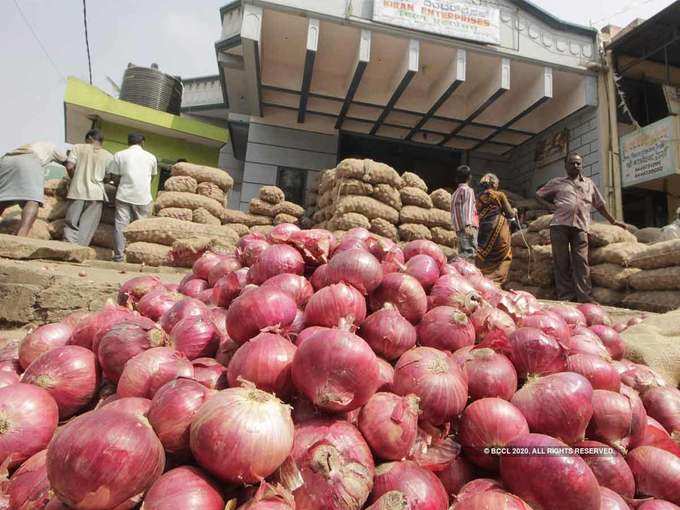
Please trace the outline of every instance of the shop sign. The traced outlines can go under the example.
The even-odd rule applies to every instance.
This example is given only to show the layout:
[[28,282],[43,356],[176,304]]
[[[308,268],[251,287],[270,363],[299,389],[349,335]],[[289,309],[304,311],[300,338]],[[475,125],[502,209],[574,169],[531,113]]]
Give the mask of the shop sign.
[[622,186],[629,186],[672,175],[680,172],[678,156],[680,141],[678,131],[679,117],[670,116],[623,136],[620,140],[620,150]]
[[479,5],[472,4],[462,0],[374,0],[373,21],[451,37],[476,41],[493,44],[500,44],[500,10],[496,7],[487,4]]

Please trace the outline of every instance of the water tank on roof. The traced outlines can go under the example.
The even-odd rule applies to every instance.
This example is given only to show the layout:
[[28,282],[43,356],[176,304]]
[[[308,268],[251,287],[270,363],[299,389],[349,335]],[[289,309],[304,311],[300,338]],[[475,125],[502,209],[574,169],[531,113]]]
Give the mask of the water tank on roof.
[[181,79],[161,72],[156,64],[152,64],[150,68],[128,64],[123,79],[119,97],[123,100],[162,111],[178,115],[180,114],[183,86]]

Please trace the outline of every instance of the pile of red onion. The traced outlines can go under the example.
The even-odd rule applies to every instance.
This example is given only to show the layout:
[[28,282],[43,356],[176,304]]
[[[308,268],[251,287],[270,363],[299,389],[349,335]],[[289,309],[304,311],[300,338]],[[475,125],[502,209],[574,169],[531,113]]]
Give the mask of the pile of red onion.
[[332,233],[283,224],[270,233],[244,235],[233,254],[205,252],[177,286],[150,275],[136,276],[121,286],[114,305],[35,328],[18,344],[0,349],[0,461],[9,471],[0,484],[0,507],[43,509],[73,509],[212,510],[466,510],[489,509],[669,510],[680,508],[680,392],[648,367],[626,360],[625,329],[639,320],[614,323],[598,305],[542,305],[530,294],[500,290],[471,264],[458,258],[449,262],[435,243],[417,240],[401,246],[356,227],[337,240]]

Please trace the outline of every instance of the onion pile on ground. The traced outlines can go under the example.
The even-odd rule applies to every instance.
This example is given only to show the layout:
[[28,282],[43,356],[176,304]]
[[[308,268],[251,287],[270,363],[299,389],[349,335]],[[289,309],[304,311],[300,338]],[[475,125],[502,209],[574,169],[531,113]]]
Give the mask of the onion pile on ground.
[[400,247],[360,228],[347,232],[340,243],[330,232],[281,226],[267,236],[259,234],[242,237],[234,254],[204,253],[178,287],[151,275],[134,278],[122,286],[115,305],[36,328],[13,350],[4,348],[0,373],[0,462],[9,472],[0,482],[0,508],[45,509],[329,510],[612,509],[680,509],[680,390],[669,386],[649,368],[626,360],[620,324],[613,328],[605,310],[595,305],[542,307],[530,294],[499,290],[470,264],[457,258],[449,263],[435,243],[417,240]]

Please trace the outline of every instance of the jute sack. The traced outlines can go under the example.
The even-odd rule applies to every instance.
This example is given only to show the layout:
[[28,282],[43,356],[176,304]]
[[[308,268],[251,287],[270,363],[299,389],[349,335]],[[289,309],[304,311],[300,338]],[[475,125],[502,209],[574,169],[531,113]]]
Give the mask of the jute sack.
[[184,221],[192,221],[193,217],[193,213],[191,209],[185,208],[176,208],[173,207],[162,209],[156,213],[158,217],[163,217],[172,218]]
[[168,258],[171,248],[168,246],[146,242],[135,242],[127,245],[125,250],[126,262],[142,264],[154,267],[171,264]]
[[[347,158],[339,163],[335,170],[337,177],[345,179],[354,179],[363,180],[365,172],[364,165],[364,160],[352,158]],[[322,175],[322,183],[324,177]]]
[[424,190],[414,187],[407,186],[400,189],[401,204],[406,205],[412,205],[427,209],[431,209],[433,206],[433,202],[430,196]]
[[340,214],[333,216],[327,223],[327,228],[330,230],[349,230],[353,228],[361,228],[370,229],[370,222],[368,218],[362,214],[349,212],[351,213]]
[[675,310],[680,308],[680,291],[637,291],[628,293],[623,300],[624,307],[652,312],[663,313]]
[[625,295],[623,292],[608,288],[595,286],[592,290],[593,298],[599,303],[606,306],[621,306]]
[[364,162],[364,173],[363,180],[372,184],[387,184],[399,190],[403,185],[402,179],[396,171],[391,167],[383,163],[376,162],[370,159],[366,159]]
[[429,195],[432,201],[434,207],[440,209],[450,212],[452,208],[452,194],[442,188],[435,190]]
[[220,189],[217,185],[211,182],[203,182],[198,184],[196,188],[196,193],[200,195],[205,196],[212,199],[217,201],[221,204],[226,207],[226,197],[225,192]]
[[452,247],[439,244],[438,245],[438,246],[441,250],[447,259],[449,259],[458,255],[458,253],[457,249]]
[[114,227],[111,225],[100,223],[97,228],[93,236],[91,243],[92,246],[96,246],[104,248],[113,249],[114,247]]
[[[41,219],[36,219],[34,222],[28,237],[30,238],[42,240],[51,240],[50,229],[47,222]],[[8,234],[15,235],[20,226],[21,220],[20,216],[16,216],[14,217],[9,217],[5,218],[0,221],[0,234]]]
[[550,227],[550,223],[552,220],[553,216],[552,214],[548,214],[539,217],[533,221],[528,225],[528,230],[532,232],[539,232]]
[[172,166],[171,171],[172,176],[188,176],[194,178],[198,183],[205,182],[211,182],[217,185],[225,192],[229,192],[233,186],[234,182],[230,175],[224,170],[216,168],[188,163],[182,162]]
[[660,228],[649,227],[640,229],[634,234],[638,241],[638,242],[648,244],[653,244],[664,240],[664,236]]
[[[680,382],[680,309],[659,316],[649,317],[639,324],[625,330],[621,335],[626,347],[626,358],[647,365],[667,381],[670,386],[677,387]],[[680,293],[667,293],[676,294],[674,298],[666,298],[667,303],[675,302],[676,308],[680,306]]]
[[425,192],[429,191],[425,182],[421,177],[414,173],[410,172],[404,172],[401,177],[402,177],[403,185],[406,187],[412,187],[417,188]]
[[169,191],[196,193],[198,182],[193,177],[185,176],[175,176],[167,179],[164,184],[164,190]]
[[628,288],[631,278],[642,270],[635,268],[627,268],[617,265],[608,263],[591,266],[591,279],[594,285],[617,290],[624,290]]
[[[543,206],[534,198],[512,197],[508,196],[509,201],[513,207],[519,210],[542,210]],[[507,196],[507,191],[505,195]]]
[[267,235],[273,230],[273,226],[271,225],[253,225],[255,226],[250,227],[250,233],[258,233],[266,236]]
[[528,270],[522,273],[522,277],[521,281],[527,285],[536,286],[545,288],[554,286],[554,274],[553,265],[551,260],[543,259],[529,266]]
[[405,206],[401,209],[400,218],[400,223],[412,223],[425,225],[429,227],[439,226],[447,229],[451,229],[451,222],[450,213],[440,209],[426,209],[414,206]]
[[208,251],[218,254],[224,254],[233,253],[235,246],[222,240],[215,238],[199,236],[189,238],[176,241],[173,245],[168,255],[169,260],[171,265],[178,267],[192,267],[195,261]]
[[590,251],[590,259],[592,264],[610,263],[625,267],[630,266],[633,259],[647,249],[647,245],[636,242],[623,242],[621,243],[616,243],[595,249]]
[[511,236],[511,245],[514,247],[519,247],[526,248],[526,245],[539,245],[546,244],[540,234],[536,232],[532,232],[525,229],[521,231],[514,232]]
[[453,229],[451,221],[451,215],[450,211],[446,211],[439,209],[433,208],[428,211],[428,226],[433,227],[437,226],[452,231]]
[[647,245],[647,249],[635,255],[632,259],[630,265],[644,269],[653,269],[680,265],[680,239],[659,242],[651,245]]
[[373,186],[373,191],[371,196],[377,200],[386,204],[398,211],[402,207],[402,203],[400,195],[400,191],[388,184],[377,184]]
[[387,238],[395,242],[399,240],[398,231],[397,227],[386,220],[380,218],[376,218],[370,221],[370,231],[376,234]]
[[351,212],[359,213],[367,217],[369,220],[380,217],[394,224],[398,223],[399,219],[399,213],[393,208],[377,200],[370,197],[356,196],[349,195],[343,197],[337,204],[336,212],[341,214]]
[[59,219],[65,218],[70,202],[60,198],[45,197],[45,202],[43,207],[39,209],[38,218],[48,221],[53,221]]
[[536,210],[528,210],[524,213],[524,217],[526,221],[532,221],[542,217],[546,215],[550,215],[550,211],[542,209],[538,209]]
[[407,224],[400,224],[398,228],[399,235],[399,239],[404,242],[408,242],[421,239],[432,240],[432,235],[430,230],[427,226],[420,224]]
[[175,241],[191,237],[202,236],[219,238],[223,239],[235,245],[239,238],[236,232],[225,226],[217,226],[192,223],[174,219],[153,217],[138,220],[129,224],[124,233],[127,243],[145,242],[172,246]]
[[239,236],[239,237],[243,237],[249,233],[249,227],[241,223],[227,223],[223,226],[230,228],[236,232]]
[[222,220],[224,224],[233,224],[231,223],[245,224],[251,226],[246,223],[248,216],[248,214],[239,210],[229,209],[225,209],[222,216]]
[[193,210],[201,207],[209,211],[214,217],[222,218],[225,210],[222,204],[210,198],[200,195],[183,192],[164,192],[158,195],[156,202],[156,208],[159,210],[171,207],[182,208],[187,208]]
[[271,203],[269,203],[257,198],[252,198],[249,203],[249,214],[268,216],[273,218],[275,216],[274,207]]
[[275,205],[285,200],[285,195],[283,191],[279,187],[275,186],[262,186],[259,191],[259,195],[258,195],[260,199],[273,205]]
[[552,245],[531,245],[530,250],[524,247],[515,247],[513,250],[513,259],[524,260],[533,260],[535,261],[548,260],[552,261]]
[[198,208],[193,211],[192,216],[192,220],[194,223],[212,225],[221,225],[221,220],[210,213],[210,212],[203,208]]
[[432,234],[432,240],[437,244],[453,248],[453,247],[457,247],[457,235],[452,231],[444,229],[445,228],[435,226],[430,229]]
[[277,225],[287,223],[294,224],[298,222],[298,217],[283,213],[280,213],[275,216],[273,221],[273,225]]
[[337,185],[328,192],[330,201],[335,200],[340,195],[359,195],[370,196],[373,192],[373,185],[358,179],[339,179]]
[[44,182],[44,194],[48,196],[52,196],[59,197],[65,199],[67,195],[70,184],[70,179],[66,177],[59,179],[49,179]]
[[[338,197],[337,193],[334,188],[326,192],[319,197],[318,206],[319,210],[329,206],[333,204],[333,203]],[[371,188],[372,190],[372,185]]]
[[48,231],[52,240],[62,240],[64,231],[65,219],[59,219],[48,223]]
[[329,191],[335,186],[336,182],[336,169],[330,169],[322,172],[317,192],[319,195],[323,195],[325,193]]
[[340,230],[339,230],[332,231],[332,232],[337,241],[341,241],[344,236],[347,232],[348,231]]
[[588,236],[589,238],[589,246],[595,248],[609,245],[610,244],[624,242],[630,242],[635,243],[637,240],[633,234],[617,226],[613,225],[598,223],[591,223]]
[[273,208],[275,215],[284,214],[292,216],[296,218],[303,216],[304,212],[304,208],[297,204],[289,201],[284,201],[274,206]]
[[646,270],[637,270],[637,273],[630,277],[629,283],[631,287],[637,290],[680,290],[680,266],[674,266],[665,268]]
[[273,223],[273,218],[269,216],[252,214],[247,214],[244,223],[250,227],[257,226],[271,226]]

